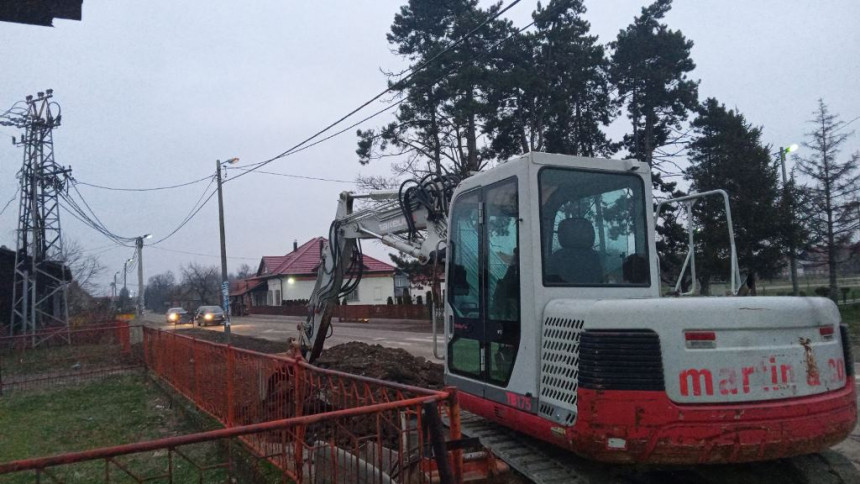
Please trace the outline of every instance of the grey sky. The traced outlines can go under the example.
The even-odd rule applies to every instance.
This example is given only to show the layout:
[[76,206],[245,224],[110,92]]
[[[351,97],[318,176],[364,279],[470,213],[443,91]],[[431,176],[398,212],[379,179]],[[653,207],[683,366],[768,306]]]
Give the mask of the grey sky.
[[[84,1],[82,22],[55,20],[55,28],[0,23],[1,108],[45,88],[52,88],[63,109],[63,125],[54,135],[57,162],[71,166],[78,181],[117,187],[152,187],[193,180],[213,173],[215,160],[238,156],[246,164],[274,156],[379,92],[387,82],[380,72],[404,67],[384,38],[401,1],[258,2]],[[846,122],[860,115],[859,3],[853,0],[818,2],[782,1],[677,2],[666,21],[695,42],[693,53],[701,98],[712,96],[744,113],[753,124],[763,126],[765,141],[777,145],[801,141],[819,96]],[[293,243],[326,233],[340,191],[353,185],[252,174],[225,186],[228,253],[231,271],[244,261],[255,266],[261,256],[287,253]],[[176,190],[141,193],[112,192],[82,186],[78,187],[105,224],[119,235],[134,236],[150,232],[158,238],[175,228],[204,190],[206,182]],[[144,249],[145,278],[188,262],[218,264],[217,205],[214,198],[193,221],[159,248],[213,255],[197,256],[153,248]],[[267,166],[266,170],[307,176],[352,180],[359,174],[389,174],[384,163],[362,168],[355,159],[355,135],[347,134]],[[110,241],[68,216],[63,216],[63,231],[100,258],[107,268],[100,280],[103,289],[133,249],[113,247]],[[642,1],[586,1],[593,32],[607,43],[640,11]],[[15,193],[22,152],[11,145],[12,128],[0,127],[0,207]],[[15,247],[16,203],[0,216],[0,244]],[[527,24],[536,1],[524,1],[509,13],[516,26]],[[624,133],[626,122],[622,117],[609,131],[616,139]],[[845,152],[860,149],[860,137],[851,138]],[[381,247],[370,247],[370,255],[385,258]],[[366,126],[376,126],[386,120],[381,117]]]

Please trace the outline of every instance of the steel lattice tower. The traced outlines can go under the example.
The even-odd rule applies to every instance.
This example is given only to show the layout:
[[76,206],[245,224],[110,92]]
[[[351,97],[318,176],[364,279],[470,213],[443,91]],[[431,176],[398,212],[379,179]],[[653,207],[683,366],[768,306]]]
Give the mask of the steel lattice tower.
[[10,331],[14,334],[34,333],[39,330],[52,327],[68,327],[67,289],[71,277],[66,266],[61,234],[59,195],[65,189],[70,170],[58,165],[54,158],[52,131],[60,125],[60,106],[52,101],[52,90],[26,97],[26,112],[12,118],[16,126],[25,130],[23,137],[18,144],[24,146],[24,159],[20,175],[19,217],[13,291],[13,309]]

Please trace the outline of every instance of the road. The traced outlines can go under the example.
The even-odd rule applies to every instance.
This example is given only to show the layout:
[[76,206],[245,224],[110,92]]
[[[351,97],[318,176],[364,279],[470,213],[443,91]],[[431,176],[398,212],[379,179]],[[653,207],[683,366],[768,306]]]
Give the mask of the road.
[[[413,355],[423,357],[432,361],[438,361],[433,355],[433,341],[430,321],[404,320],[373,320],[367,323],[338,322],[335,318],[331,335],[326,343],[326,347],[353,341],[404,349]],[[232,318],[231,329],[234,334],[256,337],[272,341],[285,341],[289,338],[298,336],[297,325],[305,319],[302,317],[254,315],[250,316]],[[161,315],[151,314],[146,318],[155,325],[165,327]],[[204,327],[211,331],[223,331],[223,326]]]
[[[433,340],[430,322],[410,320],[373,320],[368,323],[333,322],[333,332],[326,344],[327,347],[352,341],[357,341],[389,347],[402,348],[414,355],[426,358],[431,361],[437,361],[433,355]],[[234,334],[257,337],[272,341],[285,341],[297,334],[296,325],[304,319],[299,317],[255,315],[251,316],[233,318],[231,327]],[[860,421],[848,438],[833,449],[844,455],[860,470]],[[164,322],[162,315],[152,314],[146,318],[156,327],[169,327]],[[211,331],[224,331],[222,326],[204,328]],[[860,375],[860,363],[855,363],[855,375]],[[860,376],[856,376],[857,382],[860,387]]]

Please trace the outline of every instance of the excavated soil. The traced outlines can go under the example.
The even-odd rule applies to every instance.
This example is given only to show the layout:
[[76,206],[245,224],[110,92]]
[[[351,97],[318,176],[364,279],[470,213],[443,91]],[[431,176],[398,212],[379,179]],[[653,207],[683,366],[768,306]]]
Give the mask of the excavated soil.
[[[313,363],[319,367],[423,388],[440,389],[443,385],[443,366],[426,360],[425,358],[413,356],[403,349],[386,347],[356,342],[350,342],[323,349],[323,354]],[[287,351],[287,345],[282,342],[274,342],[258,338],[233,334],[231,338],[231,345],[240,348],[265,353],[281,353]],[[177,330],[176,333],[222,344],[227,342],[224,333],[195,328]]]
[[443,366],[426,360],[425,358],[413,356],[403,349],[386,347],[357,342],[349,342],[325,349],[322,355],[313,363],[322,368],[333,369],[353,374],[375,378],[424,388],[439,389],[443,387]]

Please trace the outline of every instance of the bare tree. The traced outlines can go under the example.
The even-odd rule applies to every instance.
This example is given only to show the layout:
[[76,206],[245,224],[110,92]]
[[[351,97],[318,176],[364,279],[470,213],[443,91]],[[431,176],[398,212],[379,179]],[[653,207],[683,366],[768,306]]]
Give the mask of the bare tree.
[[72,273],[73,279],[81,289],[89,293],[94,289],[94,280],[105,268],[96,257],[92,255],[87,255],[84,250],[78,242],[72,239],[63,239],[63,255],[66,265]]
[[233,281],[246,278],[254,274],[255,270],[251,268],[250,264],[244,263],[239,266],[239,267],[235,273],[231,273],[227,276],[229,281]]
[[175,277],[171,270],[166,272],[150,277],[146,286],[145,300],[148,308],[157,311],[161,311],[165,310],[177,288]]
[[182,282],[183,289],[188,293],[192,294],[198,298],[201,304],[207,304],[218,299],[220,280],[220,270],[218,266],[205,266],[194,263],[190,263],[181,267]]
[[819,99],[819,106],[810,123],[814,125],[814,130],[808,133],[809,140],[803,144],[812,151],[809,156],[799,158],[797,166],[798,171],[812,180],[812,184],[807,187],[811,207],[812,217],[808,220],[814,239],[823,242],[827,253],[829,276],[829,295],[834,301],[838,298],[837,275],[838,250],[847,244],[857,229],[859,216],[854,205],[860,179],[858,168],[860,161],[860,152],[855,153],[842,163],[837,160],[842,145],[853,132],[840,132],[845,125],[836,114],[831,114],[823,100]]

